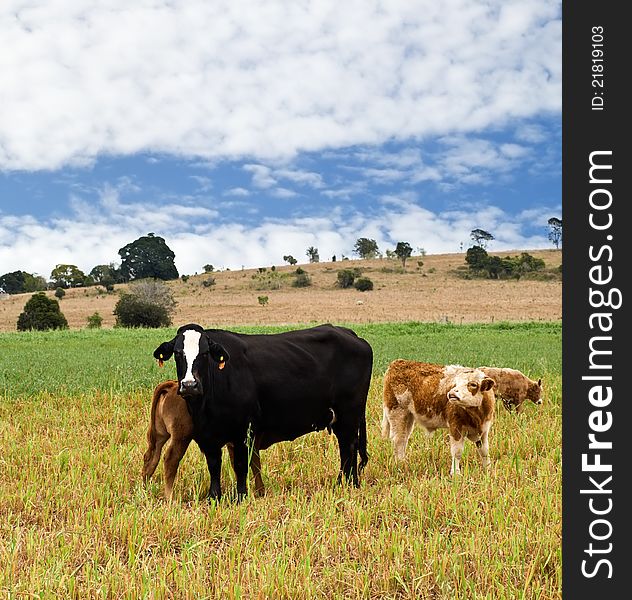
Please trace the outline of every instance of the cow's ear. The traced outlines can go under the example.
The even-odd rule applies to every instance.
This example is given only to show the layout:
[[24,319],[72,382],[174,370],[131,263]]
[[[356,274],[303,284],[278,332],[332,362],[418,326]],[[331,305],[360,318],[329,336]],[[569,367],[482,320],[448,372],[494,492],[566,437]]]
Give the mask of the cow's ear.
[[208,340],[209,348],[209,352],[213,360],[218,363],[220,369],[223,369],[225,364],[229,360],[230,356],[224,347],[209,338]]
[[495,385],[495,381],[489,377],[485,377],[481,382],[480,388],[482,392],[491,390],[494,386]]
[[540,379],[539,378],[537,383],[538,387],[542,387],[542,380]]
[[173,354],[175,342],[175,338],[168,342],[164,342],[154,351],[153,355],[155,359],[159,361],[159,364],[166,360],[169,360]]

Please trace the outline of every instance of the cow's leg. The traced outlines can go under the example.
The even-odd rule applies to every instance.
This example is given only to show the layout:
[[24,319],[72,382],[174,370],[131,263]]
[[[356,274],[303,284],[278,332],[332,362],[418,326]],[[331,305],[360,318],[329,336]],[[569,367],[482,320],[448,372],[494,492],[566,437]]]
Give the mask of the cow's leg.
[[169,502],[172,497],[173,487],[179,465],[190,443],[191,438],[181,438],[177,439],[173,439],[165,454],[164,460],[165,474],[165,497]]
[[218,500],[221,498],[221,447],[213,446],[203,448],[207,464],[210,478],[209,499]]
[[250,465],[255,485],[255,496],[263,496],[265,492],[265,487],[262,479],[261,472],[261,467],[260,454],[259,450],[255,447],[252,453]]
[[342,481],[343,474],[348,482],[353,482],[354,487],[359,487],[358,470],[357,461],[358,463],[358,427],[341,426],[337,427],[334,423],[334,432],[338,440],[340,456],[340,471],[337,479],[340,484]]
[[458,440],[450,433],[450,445],[452,460],[452,464],[450,474],[452,475],[456,475],[460,474],[460,461],[464,447],[465,437],[461,435]]
[[489,429],[491,424],[485,424],[483,430],[480,440],[476,444],[478,453],[481,458],[482,463],[483,467],[487,468],[490,464],[489,453],[489,442],[488,437]]
[[144,463],[143,467],[142,476],[144,482],[147,483],[154,473],[158,465],[163,447],[170,437],[168,433],[164,433],[163,435],[156,433],[155,442],[148,447],[143,458]]
[[397,407],[392,409],[388,410],[387,415],[390,425],[390,436],[393,446],[396,460],[400,461],[404,461],[408,441],[414,426],[414,417],[408,410]]
[[233,449],[232,455],[233,459],[233,468],[235,472],[237,483],[237,502],[241,501],[247,494],[248,459],[248,446],[244,443],[234,443],[232,447]]
[[[261,474],[261,464],[259,450],[255,440],[255,444],[253,448],[250,463],[251,472],[254,479],[255,489],[255,496],[263,496],[265,492],[265,488]],[[228,443],[227,448],[234,473],[235,469],[234,451],[232,443]]]

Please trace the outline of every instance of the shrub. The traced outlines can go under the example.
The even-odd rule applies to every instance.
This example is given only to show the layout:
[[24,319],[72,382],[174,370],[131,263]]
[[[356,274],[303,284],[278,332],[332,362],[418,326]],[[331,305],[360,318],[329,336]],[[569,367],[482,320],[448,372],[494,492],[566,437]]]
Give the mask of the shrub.
[[258,296],[258,301],[259,305],[264,306],[266,306],[267,305],[269,300],[268,296]]
[[93,328],[101,328],[103,320],[102,316],[97,312],[95,312],[87,318],[87,327],[92,329]]
[[312,282],[310,277],[307,273],[303,271],[304,272],[295,274],[295,278],[292,283],[293,287],[297,287],[299,288],[312,286]]
[[354,282],[356,276],[354,271],[350,269],[344,269],[337,272],[337,286],[343,289],[346,289],[352,286]]
[[64,289],[61,287],[57,287],[54,294],[55,296],[58,300],[62,300],[66,293]]
[[17,326],[17,331],[58,329],[64,329],[68,327],[67,321],[60,309],[58,300],[48,298],[44,292],[40,292],[32,295],[25,305],[24,310],[18,317]]
[[142,280],[130,285],[129,291],[122,294],[115,306],[114,311],[117,326],[128,327],[146,327],[153,328],[171,326],[171,316],[177,304],[169,287],[165,283],[155,280]]
[[354,286],[357,290],[362,291],[368,291],[372,290],[374,286],[372,281],[366,277],[360,277],[355,281]]
[[207,288],[209,288],[215,285],[216,281],[214,277],[209,277],[203,280],[202,281],[202,285]]

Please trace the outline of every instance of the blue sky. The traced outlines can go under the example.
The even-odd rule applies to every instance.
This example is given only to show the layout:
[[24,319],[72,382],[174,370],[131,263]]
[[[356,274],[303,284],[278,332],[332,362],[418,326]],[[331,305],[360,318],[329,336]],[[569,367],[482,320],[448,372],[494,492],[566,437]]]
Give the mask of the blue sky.
[[57,263],[72,263],[88,272],[93,266],[119,260],[118,249],[149,231],[162,236],[174,251],[180,273],[198,273],[206,263],[232,268],[281,264],[286,253],[306,262],[305,248],[316,245],[322,258],[352,254],[357,237],[374,237],[383,252],[403,240],[430,253],[456,252],[470,244],[469,231],[479,227],[495,235],[489,250],[549,248],[546,223],[551,216],[561,217],[561,7],[559,2],[386,1],[374,2],[169,2],[158,0],[71,3],[55,0],[37,7],[24,0],[14,0],[0,5],[0,37],[9,50],[0,60],[0,274],[19,269],[47,276]]

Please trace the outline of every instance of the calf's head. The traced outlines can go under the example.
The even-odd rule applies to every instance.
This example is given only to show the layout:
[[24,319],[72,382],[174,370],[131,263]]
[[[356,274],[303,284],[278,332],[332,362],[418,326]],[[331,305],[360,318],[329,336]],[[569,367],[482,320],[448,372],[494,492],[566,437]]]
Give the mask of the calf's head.
[[448,401],[464,407],[476,407],[481,406],[483,399],[483,393],[491,391],[495,384],[494,380],[485,376],[483,372],[478,370],[464,372],[454,376],[454,385],[450,389],[447,394]]
[[526,397],[530,400],[537,405],[541,405],[543,401],[542,396],[542,380],[540,378],[537,382],[531,381],[529,382]]
[[229,358],[227,351],[219,344],[212,340],[202,327],[196,324],[189,324],[180,327],[172,340],[162,343],[153,353],[154,357],[160,362],[168,360],[174,355],[178,379],[178,391],[182,396],[194,397],[203,395],[208,381],[209,368],[223,369],[225,363]]

